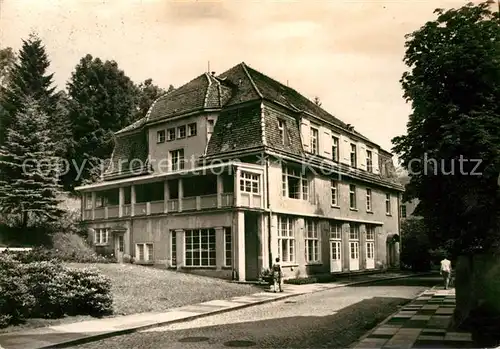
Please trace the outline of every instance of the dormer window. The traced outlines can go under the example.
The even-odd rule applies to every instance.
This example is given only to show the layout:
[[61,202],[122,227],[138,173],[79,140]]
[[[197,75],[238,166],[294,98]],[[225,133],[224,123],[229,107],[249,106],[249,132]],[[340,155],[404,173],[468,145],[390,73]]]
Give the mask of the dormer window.
[[282,145],[285,145],[285,124],[284,120],[278,119],[278,129],[280,140]]
[[177,138],[181,139],[186,137],[186,126],[184,125],[177,127]]
[[352,143],[351,144],[350,162],[351,167],[355,168],[357,163],[357,149],[356,144]]
[[367,171],[369,172],[373,172],[373,161],[372,152],[371,150],[367,150],[366,153],[367,157],[366,159],[366,163]]
[[207,132],[209,136],[213,133],[214,129],[214,121],[213,119],[209,119],[208,121],[207,119]]
[[167,131],[167,141],[172,141],[176,139],[176,132],[175,128],[169,128]]
[[339,138],[335,136],[332,136],[332,160],[336,162],[340,161],[339,160]]
[[165,141],[165,130],[161,130],[157,131],[157,143],[164,143]]

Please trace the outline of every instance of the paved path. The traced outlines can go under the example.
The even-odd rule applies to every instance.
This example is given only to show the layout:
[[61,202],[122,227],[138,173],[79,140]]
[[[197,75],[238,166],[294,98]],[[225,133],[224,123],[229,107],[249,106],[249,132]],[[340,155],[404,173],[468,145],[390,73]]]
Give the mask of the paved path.
[[439,276],[402,279],[331,289],[319,292],[300,295],[295,297],[209,316],[189,321],[172,324],[76,346],[75,349],[155,349],[159,348],[178,349],[228,349],[232,347],[273,348],[345,348],[402,306],[424,291],[439,282]]
[[0,335],[0,347],[7,349],[39,349],[44,348],[67,347],[77,343],[81,343],[133,332],[144,329],[215,314],[255,305],[284,299],[302,294],[307,294],[345,286],[354,283],[364,283],[378,280],[399,278],[409,276],[399,273],[388,273],[382,274],[355,277],[336,283],[300,285],[285,285],[285,293],[261,292],[249,296],[237,297],[226,300],[215,300],[203,303],[176,308],[162,313],[147,313],[122,316],[48,327],[24,331],[7,333]]
[[476,347],[471,338],[471,334],[464,332],[453,332],[448,329],[455,307],[455,289],[446,290],[434,288],[425,292],[396,314],[394,314],[377,327],[377,328],[354,345],[353,348],[474,348]]

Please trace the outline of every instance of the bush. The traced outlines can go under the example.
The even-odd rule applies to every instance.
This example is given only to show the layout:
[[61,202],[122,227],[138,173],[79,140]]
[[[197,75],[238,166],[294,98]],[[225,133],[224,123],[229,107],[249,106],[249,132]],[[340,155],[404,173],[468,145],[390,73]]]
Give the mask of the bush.
[[319,280],[315,277],[309,277],[305,278],[296,278],[292,279],[284,280],[284,283],[288,284],[292,284],[299,285],[317,283],[318,281]]
[[70,300],[70,305],[68,315],[80,315],[85,314],[95,316],[100,316],[112,314],[112,306],[113,302],[111,294],[111,283],[110,279],[100,274],[96,271],[91,269],[69,269],[68,274],[71,279]]
[[31,290],[27,287],[24,275],[21,270],[20,263],[12,258],[12,256],[5,254],[0,254],[0,328],[8,326],[10,324],[16,324],[22,322],[29,317],[34,306],[35,302],[35,297],[31,294]]
[[429,271],[431,268],[430,243],[428,235],[429,233],[427,227],[422,219],[415,218],[406,220],[402,225],[401,230],[402,239],[400,260],[402,268],[406,267],[416,272],[420,272]]
[[[84,315],[101,316],[111,314],[112,310],[111,282],[109,278],[101,275],[96,271],[88,269],[74,269],[66,267],[58,260],[42,261],[23,263],[15,259],[14,253],[1,253],[0,258],[0,327],[18,323],[30,317],[55,318],[67,315]],[[25,257],[28,254],[19,254]]]
[[123,257],[123,262],[126,263],[132,263],[132,257],[128,254],[124,254]]
[[87,263],[112,263],[116,262],[115,256],[106,255],[106,256],[97,254],[87,243],[81,236],[74,233],[57,233],[52,236],[54,254],[59,259],[66,262]]

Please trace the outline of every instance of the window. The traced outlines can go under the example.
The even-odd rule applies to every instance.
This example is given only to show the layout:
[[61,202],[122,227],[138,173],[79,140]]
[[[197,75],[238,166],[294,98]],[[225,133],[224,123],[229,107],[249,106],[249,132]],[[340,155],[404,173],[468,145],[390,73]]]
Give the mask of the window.
[[136,244],[136,259],[137,257],[139,262],[140,261],[145,262],[154,261],[154,251],[153,244],[151,243],[138,243],[140,244]]
[[318,133],[319,135],[318,129],[311,127],[310,130],[310,148],[312,153],[314,154],[318,154]]
[[385,204],[386,208],[386,214],[389,215],[391,214],[391,207],[390,194],[386,194]]
[[367,154],[366,163],[367,171],[369,172],[373,172],[373,165],[372,156],[372,152],[371,150],[367,150],[366,153]]
[[372,242],[368,242],[366,245],[367,260],[368,259],[374,259],[374,243]]
[[170,152],[171,162],[171,170],[176,171],[174,170],[179,170],[184,169],[184,151],[183,149],[179,149]]
[[341,224],[337,222],[330,222],[330,239],[333,240],[341,240],[342,230],[342,224]]
[[359,224],[354,223],[350,223],[350,230],[349,239],[351,240],[355,240],[355,241],[359,240],[360,231],[359,226]]
[[96,192],[95,203],[95,208],[100,208],[104,206],[104,197],[102,192]]
[[199,229],[195,230],[185,230],[185,265],[193,267],[210,266],[216,266],[216,252],[215,229]]
[[177,127],[177,138],[181,139],[186,137],[186,126],[184,125]]
[[250,173],[246,172],[241,172],[240,177],[240,190],[243,192],[259,193],[259,184],[260,176],[257,174]]
[[109,228],[96,228],[94,232],[94,244],[97,245],[107,245],[109,241]]
[[335,136],[332,136],[332,160],[338,162],[339,160],[339,138]]
[[278,216],[278,254],[280,257],[282,262],[289,263],[295,263],[295,236],[293,232],[293,226],[294,222],[292,218],[283,216]]
[[157,131],[157,143],[164,143],[165,141],[165,130],[161,130]]
[[170,254],[171,266],[177,266],[177,247],[176,232],[175,230],[171,230],[170,235]]
[[351,167],[356,167],[357,161],[357,151],[356,146],[355,144],[351,144],[350,162]]
[[349,187],[349,193],[350,207],[351,209],[355,209],[357,208],[356,197],[356,186],[351,184]]
[[86,193],[84,197],[85,203],[85,209],[92,209],[93,206],[92,201],[92,194],[90,193]]
[[318,231],[318,225],[316,221],[310,220],[305,220],[306,235],[305,239],[306,255],[306,262],[320,262],[320,258],[319,253],[320,249],[319,245],[320,243]]
[[401,216],[402,218],[406,218],[407,216],[407,209],[406,205],[402,204],[404,205],[401,205]]
[[225,227],[224,230],[224,235],[225,255],[225,266],[228,267],[232,266],[232,235],[231,230],[229,227]]
[[167,141],[172,141],[176,139],[176,135],[175,128],[170,128],[168,129],[167,130]]
[[191,123],[189,124],[188,125],[188,137],[195,136],[197,133],[197,124],[195,123]]
[[285,122],[282,120],[278,119],[278,130],[282,146],[283,145],[285,145]]
[[369,212],[373,211],[372,210],[372,190],[370,189],[366,189],[366,210]]
[[214,121],[213,119],[209,119],[208,121],[207,119],[207,132],[210,136],[214,131]]
[[374,241],[375,239],[375,226],[371,225],[366,225],[366,240],[369,241]]
[[334,206],[338,206],[338,185],[337,181],[333,180],[331,180],[331,205]]
[[283,196],[288,198],[308,200],[310,195],[309,190],[309,182],[305,174],[300,173],[299,170],[283,167],[282,170],[282,192]]
[[123,235],[119,235],[118,238],[118,251],[120,252],[124,252],[124,237]]

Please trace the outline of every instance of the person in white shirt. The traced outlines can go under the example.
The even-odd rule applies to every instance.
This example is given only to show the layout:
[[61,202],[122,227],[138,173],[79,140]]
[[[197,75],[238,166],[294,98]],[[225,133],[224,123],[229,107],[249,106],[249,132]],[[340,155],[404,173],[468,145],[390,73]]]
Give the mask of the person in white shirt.
[[441,266],[440,269],[440,273],[443,278],[444,286],[445,289],[448,289],[450,280],[451,272],[451,261],[446,258],[448,257],[444,257],[444,259],[440,262]]

